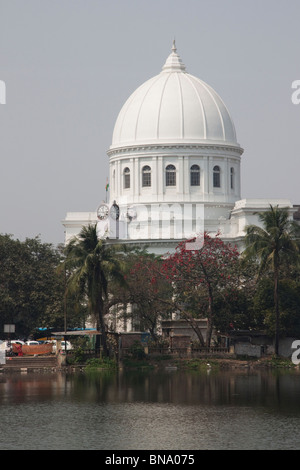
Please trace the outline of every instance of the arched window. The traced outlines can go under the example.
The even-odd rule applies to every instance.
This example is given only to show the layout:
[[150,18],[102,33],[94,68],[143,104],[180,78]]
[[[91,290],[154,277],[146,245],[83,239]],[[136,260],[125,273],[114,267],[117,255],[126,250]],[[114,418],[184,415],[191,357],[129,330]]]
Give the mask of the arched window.
[[222,187],[221,186],[221,180],[220,176],[221,170],[220,172],[220,167],[216,165],[213,169],[213,187],[218,188]]
[[125,189],[129,189],[130,187],[130,170],[127,166],[124,170],[123,175],[124,173],[124,187]]
[[151,170],[150,166],[147,166],[147,165],[142,168],[142,187],[151,187]]
[[166,167],[166,186],[176,186],[176,169],[174,165],[171,164]]
[[200,168],[199,166],[195,164],[196,165],[192,165],[190,169],[190,185],[193,186],[200,186]]
[[235,181],[235,176],[234,169],[232,166],[230,169],[230,185],[231,189],[234,189],[235,182],[234,179]]

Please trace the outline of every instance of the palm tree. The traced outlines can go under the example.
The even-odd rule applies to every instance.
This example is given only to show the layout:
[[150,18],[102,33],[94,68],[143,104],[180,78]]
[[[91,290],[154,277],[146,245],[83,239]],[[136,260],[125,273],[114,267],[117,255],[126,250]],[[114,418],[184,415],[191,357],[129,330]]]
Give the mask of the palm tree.
[[93,318],[96,318],[102,334],[103,353],[107,356],[108,350],[104,317],[107,312],[105,308],[105,303],[108,297],[108,284],[111,279],[122,280],[121,268],[121,264],[116,255],[117,247],[108,244],[103,240],[98,238],[96,224],[92,224],[82,228],[78,236],[70,241],[66,248],[66,255],[65,266],[71,272],[68,282],[68,288],[85,294],[88,301],[89,312]]
[[275,353],[278,357],[279,347],[279,297],[278,286],[281,268],[284,262],[292,262],[294,263],[299,261],[299,226],[294,222],[290,220],[288,208],[282,208],[270,206],[270,210],[258,214],[260,222],[262,222],[263,227],[252,225],[246,226],[245,230],[246,232],[245,242],[246,248],[243,254],[246,258],[255,256],[260,262],[258,275],[260,275],[269,268],[273,271],[274,289],[275,323]]

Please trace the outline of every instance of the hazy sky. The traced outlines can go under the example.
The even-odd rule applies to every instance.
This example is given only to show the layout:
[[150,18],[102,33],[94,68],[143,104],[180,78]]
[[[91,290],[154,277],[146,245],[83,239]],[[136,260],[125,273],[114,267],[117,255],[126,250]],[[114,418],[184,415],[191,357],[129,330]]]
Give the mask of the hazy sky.
[[239,144],[245,149],[242,158],[242,197],[283,197],[300,204],[299,180],[300,172],[300,106],[292,103],[292,82],[300,79],[300,0],[292,0],[147,0],[0,0],[0,79],[6,83],[6,105],[0,104],[0,233],[10,233],[23,240],[40,234],[42,241],[56,244],[64,241],[64,230],[61,221],[69,211],[94,211],[105,197],[105,184],[109,166],[106,152],[110,145],[115,121],[124,102],[139,85],[159,72],[171,51],[172,41],[175,36],[178,52],[188,71],[211,85],[223,99],[234,121]]

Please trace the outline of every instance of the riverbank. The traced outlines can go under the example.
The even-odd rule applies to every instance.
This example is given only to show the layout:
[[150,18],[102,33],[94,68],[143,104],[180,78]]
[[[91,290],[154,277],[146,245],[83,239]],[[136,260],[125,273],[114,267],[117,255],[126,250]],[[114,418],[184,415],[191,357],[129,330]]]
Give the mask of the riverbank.
[[84,363],[80,363],[72,362],[66,363],[60,359],[59,361],[55,360],[55,356],[47,357],[25,358],[16,358],[8,360],[5,365],[0,366],[0,372],[41,372],[50,371],[54,372],[61,371],[66,372],[87,371],[96,369],[109,370],[156,369],[165,370],[192,370],[196,371],[211,370],[215,371],[222,370],[240,370],[269,369],[299,369],[299,366],[294,365],[290,359],[286,358],[278,358],[271,356],[258,359],[240,358],[209,357],[193,358],[165,356],[149,357],[141,359],[137,359],[130,357],[126,357],[119,361],[107,359],[100,359],[94,358]]
[[271,356],[258,359],[219,358],[206,357],[202,358],[184,358],[150,359],[142,361],[124,360],[120,367],[129,368],[155,368],[187,370],[199,370],[203,369],[210,370],[248,369],[271,368],[275,369],[279,368],[286,369],[296,369],[300,368],[292,363],[291,359],[285,358],[278,358]]
[[166,356],[153,358],[149,357],[143,359],[125,358],[121,361],[112,363],[95,359],[90,363],[84,366],[69,365],[70,368],[83,367],[84,370],[97,369],[104,369],[137,370],[148,370],[152,369],[169,371],[172,370],[192,370],[197,371],[210,370],[214,371],[223,370],[244,370],[267,369],[299,369],[299,367],[293,364],[291,360],[286,358],[266,357],[259,359],[225,358],[212,357],[192,358],[166,357]]

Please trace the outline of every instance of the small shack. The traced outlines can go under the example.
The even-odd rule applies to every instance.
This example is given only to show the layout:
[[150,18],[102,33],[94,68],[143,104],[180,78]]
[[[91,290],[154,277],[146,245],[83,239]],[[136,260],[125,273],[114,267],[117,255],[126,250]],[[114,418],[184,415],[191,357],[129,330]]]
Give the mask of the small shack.
[[243,356],[259,358],[273,351],[273,339],[269,336],[263,331],[247,330],[233,330],[228,336],[229,344],[231,352],[233,352],[238,356]]
[[90,349],[100,349],[101,345],[101,333],[95,329],[72,329],[72,330],[53,332],[51,333],[53,337],[58,340],[64,340],[72,342],[72,338],[81,337],[87,337],[89,340],[89,345]]
[[[162,328],[162,334],[164,338],[169,338],[177,336],[178,337],[189,337],[191,341],[199,341],[198,337],[194,330],[191,326],[186,320],[182,319],[176,320],[164,320],[161,322]],[[207,319],[195,319],[195,322],[200,330],[204,339],[206,339],[207,325]]]

